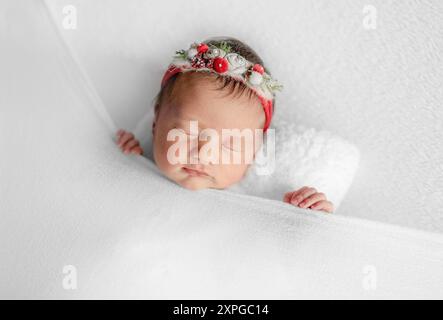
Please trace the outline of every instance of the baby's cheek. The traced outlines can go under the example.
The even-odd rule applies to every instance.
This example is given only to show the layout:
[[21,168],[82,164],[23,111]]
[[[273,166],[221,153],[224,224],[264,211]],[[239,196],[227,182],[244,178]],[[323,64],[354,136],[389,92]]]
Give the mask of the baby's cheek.
[[217,169],[217,174],[218,180],[220,187],[225,188],[226,188],[232,185],[241,181],[248,167],[247,165],[243,164],[221,164]]
[[174,165],[169,161],[168,156],[168,151],[173,142],[167,141],[165,137],[163,140],[163,137],[158,137],[158,138],[154,140],[153,151],[154,149],[154,158],[157,165],[159,169],[165,173],[167,173],[173,169]]

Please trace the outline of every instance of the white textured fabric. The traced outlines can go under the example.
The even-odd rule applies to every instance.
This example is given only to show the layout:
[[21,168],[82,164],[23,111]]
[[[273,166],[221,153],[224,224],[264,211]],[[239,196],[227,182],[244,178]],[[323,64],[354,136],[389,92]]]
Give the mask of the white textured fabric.
[[[115,122],[120,127],[131,129],[152,106],[152,99],[159,90],[160,80],[176,49],[186,47],[190,42],[213,36],[233,36],[245,41],[259,53],[274,77],[284,84],[284,91],[277,96],[276,113],[297,123],[336,134],[357,146],[361,154],[360,166],[351,188],[340,206],[339,214],[386,222],[414,228],[443,232],[443,150],[442,109],[443,93],[443,0],[420,1],[412,0],[393,1],[377,0],[307,0],[287,1],[225,0],[217,3],[217,12],[229,12],[229,14],[214,14],[214,5],[211,1],[195,0],[183,4],[181,0],[158,1],[132,0],[49,0],[59,27],[64,19],[63,8],[66,4],[77,7],[78,27],[75,31],[62,29],[63,35],[76,51]],[[371,12],[376,13],[376,29],[364,28]]]
[[[229,190],[282,201],[285,192],[293,191],[305,186],[315,187],[318,191],[326,194],[328,199],[333,203],[336,211],[350,186],[358,167],[359,157],[359,151],[354,145],[327,131],[318,131],[314,128],[308,128],[283,119],[276,118],[273,125],[275,132],[275,168],[271,174],[262,175],[255,164],[250,167],[244,179],[237,185],[233,186]],[[258,152],[257,162],[261,164],[261,158]]]
[[[276,201],[213,190],[194,192],[181,188],[164,178],[152,163],[142,157],[122,155],[113,141],[114,127],[96,95],[83,77],[51,27],[47,13],[39,1],[11,1],[0,3],[3,26],[0,30],[2,57],[0,61],[0,86],[2,90],[0,146],[7,151],[0,159],[1,192],[0,201],[0,298],[7,298],[353,298],[443,298],[443,237],[439,235],[332,215],[317,214]],[[63,267],[73,265],[77,271],[77,290],[65,290]]]

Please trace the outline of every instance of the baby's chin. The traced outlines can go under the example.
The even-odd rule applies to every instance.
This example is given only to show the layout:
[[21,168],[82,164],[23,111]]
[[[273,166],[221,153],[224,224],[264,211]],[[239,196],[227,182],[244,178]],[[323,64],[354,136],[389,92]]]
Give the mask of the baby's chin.
[[169,176],[169,178],[184,188],[195,191],[205,189],[211,188],[215,188],[216,183],[214,178],[209,176],[208,177],[204,176],[194,176],[188,174],[182,171],[184,170],[180,170]]
[[213,188],[213,185],[207,181],[207,178],[201,177],[199,177],[189,176],[179,180],[175,180],[175,182],[186,189],[195,191],[204,189]]

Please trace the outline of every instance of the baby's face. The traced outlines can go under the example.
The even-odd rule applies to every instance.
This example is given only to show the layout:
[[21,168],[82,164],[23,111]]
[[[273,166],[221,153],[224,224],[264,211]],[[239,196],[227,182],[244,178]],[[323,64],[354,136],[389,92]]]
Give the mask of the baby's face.
[[[256,129],[262,130],[265,120],[265,116],[259,99],[254,96],[250,98],[245,94],[240,96],[228,93],[227,89],[217,90],[220,84],[203,77],[193,72],[181,74],[176,81],[171,95],[173,99],[165,99],[156,115],[153,142],[153,151],[154,159],[159,169],[169,178],[185,188],[195,190],[207,188],[224,189],[242,179],[256,152],[261,145],[261,141],[253,135],[252,158],[248,156],[247,148],[244,137],[241,138],[241,144],[240,148],[234,144],[232,137],[223,138],[222,129],[249,129],[254,133]],[[199,161],[198,154],[202,147],[211,140],[212,136],[206,141],[202,140],[203,129],[212,128],[218,136],[217,147],[219,151],[219,163],[208,163],[204,161]],[[179,129],[187,139],[184,143],[186,152],[186,163],[172,164],[168,155],[168,151],[178,141],[167,141],[168,132]],[[241,155],[241,161],[222,161],[222,154],[236,156]],[[190,130],[190,121],[198,121],[198,129],[199,135],[195,135]],[[195,161],[199,164],[191,164],[191,158]]]

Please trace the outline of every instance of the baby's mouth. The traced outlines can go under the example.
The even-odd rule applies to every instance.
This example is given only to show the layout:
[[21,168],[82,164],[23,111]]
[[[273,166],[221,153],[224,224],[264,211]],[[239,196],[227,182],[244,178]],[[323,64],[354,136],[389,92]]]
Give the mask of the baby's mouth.
[[187,167],[182,167],[182,170],[191,176],[209,177],[210,177],[206,172],[194,169]]

